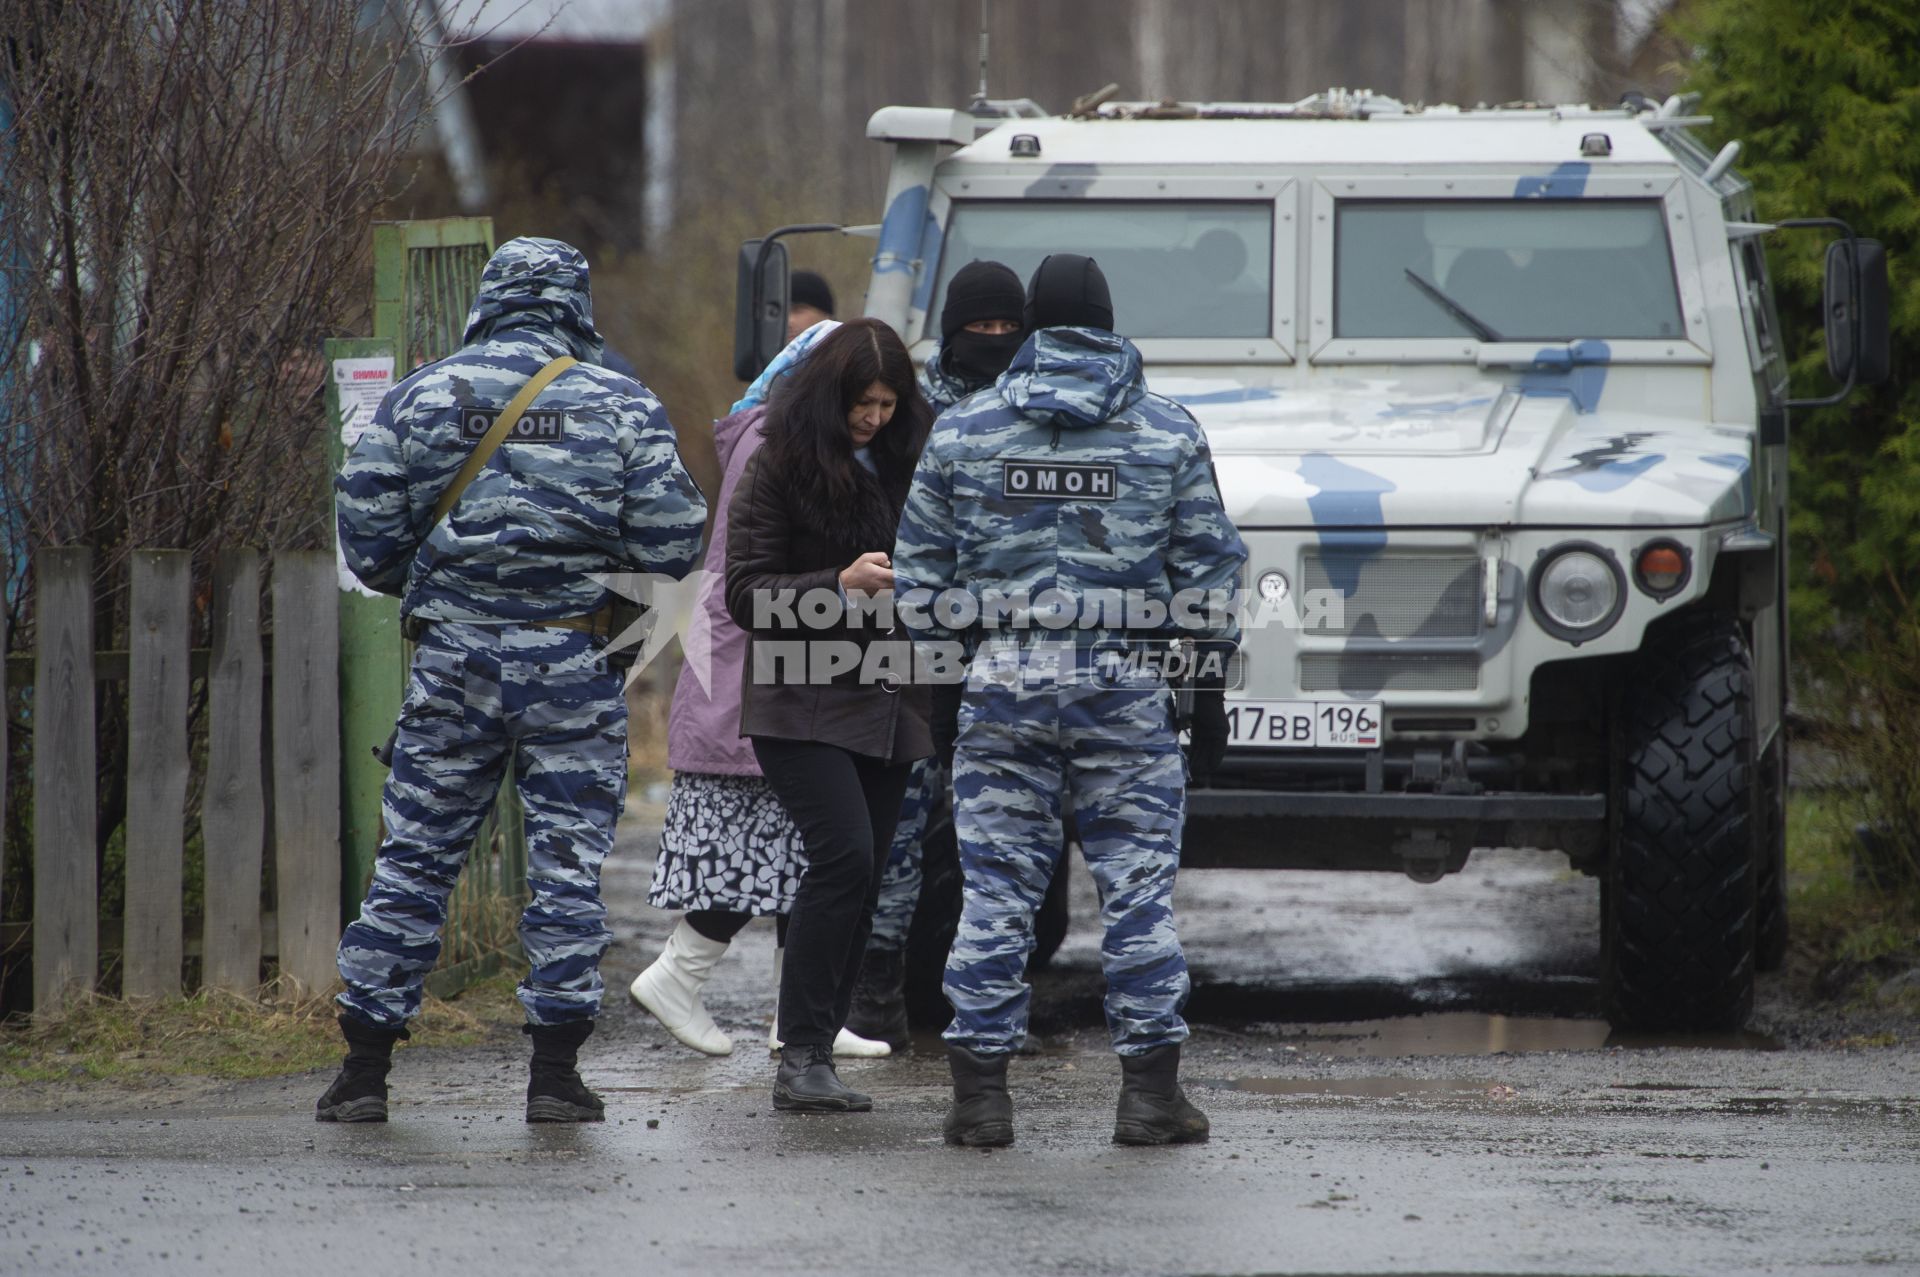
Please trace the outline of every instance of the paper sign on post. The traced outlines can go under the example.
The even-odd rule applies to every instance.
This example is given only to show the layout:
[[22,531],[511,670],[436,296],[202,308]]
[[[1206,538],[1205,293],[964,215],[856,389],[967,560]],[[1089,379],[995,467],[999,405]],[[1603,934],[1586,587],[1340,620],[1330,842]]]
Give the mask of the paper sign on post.
[[339,405],[343,448],[350,450],[370,423],[379,404],[393,384],[394,360],[390,357],[335,358],[332,364]]
[[[394,382],[394,358],[390,355],[334,358],[331,362],[341,442],[341,457],[350,451],[371,422],[378,406]],[[340,589],[372,599],[381,597],[361,583],[353,574],[345,561],[344,552],[336,540],[336,567]]]

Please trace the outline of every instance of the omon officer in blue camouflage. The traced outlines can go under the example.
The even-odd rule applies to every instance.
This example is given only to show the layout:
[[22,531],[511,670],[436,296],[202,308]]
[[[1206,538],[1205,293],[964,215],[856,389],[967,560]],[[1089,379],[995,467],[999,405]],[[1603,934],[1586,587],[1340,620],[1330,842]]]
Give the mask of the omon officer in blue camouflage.
[[[385,1121],[390,1051],[420,1007],[423,980],[438,959],[449,894],[510,765],[525,809],[530,899],[519,928],[531,969],[518,988],[533,1046],[526,1115],[529,1121],[600,1121],[604,1107],[577,1075],[577,1054],[601,1006],[600,959],[610,939],[598,879],[625,796],[627,715],[620,672],[602,650],[612,630],[609,594],[596,575],[621,571],[685,576],[698,551],[706,505],[677,455],[674,433],[657,399],[640,383],[596,365],[603,347],[592,322],[587,262],[576,249],[553,239],[515,238],[487,263],[459,352],[413,372],[387,395],[336,479],[340,546],[349,567],[371,589],[401,596],[405,629],[417,643],[383,797],[385,836],[359,917],[345,931],[339,949],[341,1027],[350,1048],[344,1067],[318,1103],[320,1121]],[[579,360],[544,388],[448,512],[437,524],[434,505],[486,430],[525,384],[562,356]]]
[[[1170,690],[1150,665],[1111,660],[1116,650],[1165,650],[1183,614],[1140,622],[1177,598],[1216,604],[1185,618],[1216,657],[1238,637],[1229,600],[1247,553],[1221,502],[1204,434],[1183,408],[1146,390],[1137,348],[1115,333],[1107,283],[1093,260],[1059,253],[1042,263],[1028,287],[1028,338],[1003,378],[942,416],[924,452],[898,532],[894,561],[902,616],[921,638],[952,638],[955,613],[916,609],[911,601],[958,588],[984,604],[992,594],[1036,603],[1007,627],[988,625],[995,611],[983,605],[961,709],[953,781],[965,898],[944,986],[956,1013],[946,1033],[956,1095],[943,1132],[950,1143],[980,1146],[1012,1142],[1012,1105],[1005,1086],[1008,1056],[1025,1033],[1030,989],[1024,979],[1034,914],[1061,859],[1061,794],[1063,779],[1102,903],[1107,1021],[1123,1074],[1113,1138],[1122,1143],[1188,1142],[1206,1138],[1209,1124],[1177,1084],[1188,976],[1170,911],[1188,769],[1177,743]],[[1193,772],[1210,772],[1225,751],[1224,678],[1195,698]],[[1077,611],[1059,635],[1019,627],[1038,618],[1046,591]],[[1091,596],[1127,599],[1144,615],[1115,618],[1086,606]]]
[[[850,1032],[903,1049],[910,1039],[906,984],[907,949],[921,894],[929,851],[936,859],[937,871],[953,864],[950,828],[939,817],[947,804],[960,689],[957,684],[936,684],[931,690],[933,755],[914,763],[882,877],[870,935],[846,1026]],[[1024,285],[1011,268],[997,261],[975,260],[961,267],[947,284],[940,314],[941,342],[919,370],[919,388],[936,415],[992,383],[1005,370],[1024,341]],[[935,937],[930,943],[943,945],[956,921],[955,909],[932,912],[923,923]],[[940,845],[928,848],[930,834]]]

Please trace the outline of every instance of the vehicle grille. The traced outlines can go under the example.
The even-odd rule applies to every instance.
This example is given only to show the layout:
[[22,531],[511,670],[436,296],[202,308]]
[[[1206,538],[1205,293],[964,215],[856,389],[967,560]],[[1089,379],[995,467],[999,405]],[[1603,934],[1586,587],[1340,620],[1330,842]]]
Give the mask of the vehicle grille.
[[1369,696],[1379,691],[1423,692],[1466,691],[1478,689],[1480,666],[1475,653],[1389,652],[1337,652],[1333,653],[1308,653],[1300,655],[1300,685],[1302,692],[1341,692]]
[[1482,582],[1480,559],[1472,555],[1400,554],[1330,549],[1307,551],[1304,556],[1304,589],[1344,591],[1346,604],[1339,625],[1316,626],[1308,632],[1319,635],[1394,638],[1471,638],[1479,632]]

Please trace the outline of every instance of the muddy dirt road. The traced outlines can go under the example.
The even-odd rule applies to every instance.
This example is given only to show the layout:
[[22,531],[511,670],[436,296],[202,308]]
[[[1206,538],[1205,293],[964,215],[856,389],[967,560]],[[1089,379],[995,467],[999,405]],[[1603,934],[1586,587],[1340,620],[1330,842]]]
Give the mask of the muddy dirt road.
[[1613,1041],[1595,1016],[1595,889],[1542,857],[1490,856],[1437,886],[1376,877],[1194,872],[1182,878],[1178,915],[1197,977],[1185,1076],[1216,1132],[1207,1147],[1124,1151],[1107,1143],[1117,1071],[1098,1025],[1097,941],[1082,871],[1074,932],[1037,999],[1041,1050],[1014,1065],[1019,1144],[1006,1152],[962,1152],[940,1144],[945,1066],[931,1037],[900,1059],[847,1064],[848,1078],[877,1097],[874,1114],[824,1118],[773,1114],[768,1105],[771,932],[756,924],[722,964],[709,1001],[740,1047],[712,1062],[671,1044],[624,999],[624,984],[652,957],[669,919],[644,907],[652,843],[638,820],[606,882],[618,941],[605,966],[613,996],[584,1070],[610,1101],[609,1122],[594,1129],[527,1128],[520,1120],[525,1045],[518,1039],[461,1051],[405,1050],[395,1068],[395,1119],[389,1127],[321,1127],[309,1115],[324,1076],[133,1094],[47,1093],[1,1100],[0,1273],[256,1273],[448,1272],[805,1273],[1748,1273],[1920,1272],[1920,1048],[1851,1048],[1767,984],[1752,1034],[1698,1045]]

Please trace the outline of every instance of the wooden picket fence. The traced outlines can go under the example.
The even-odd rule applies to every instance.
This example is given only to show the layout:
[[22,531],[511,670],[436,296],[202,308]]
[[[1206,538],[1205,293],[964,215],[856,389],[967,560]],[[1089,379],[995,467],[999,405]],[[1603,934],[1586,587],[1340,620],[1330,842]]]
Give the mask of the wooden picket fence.
[[[123,996],[158,997],[180,994],[189,940],[184,934],[182,880],[188,813],[190,683],[205,678],[207,758],[199,825],[204,852],[204,923],[198,941],[202,987],[252,994],[260,988],[263,958],[274,957],[283,988],[318,992],[333,981],[341,915],[337,588],[334,558],[326,552],[282,551],[272,556],[270,653],[263,646],[259,601],[264,559],[257,551],[228,551],[214,564],[210,650],[191,650],[191,563],[185,551],[138,551],[132,556],[130,646],[124,653],[94,651],[91,550],[48,547],[37,552],[31,710],[33,899],[31,937],[35,1010],[53,1010],[99,982],[103,939],[111,946],[113,926],[99,910],[95,728],[96,684],[125,681],[129,717],[124,916],[118,928]],[[263,909],[263,873],[270,847],[275,898]],[[0,758],[6,758],[6,714],[0,714]],[[4,828],[5,787],[0,785],[0,828]]]

